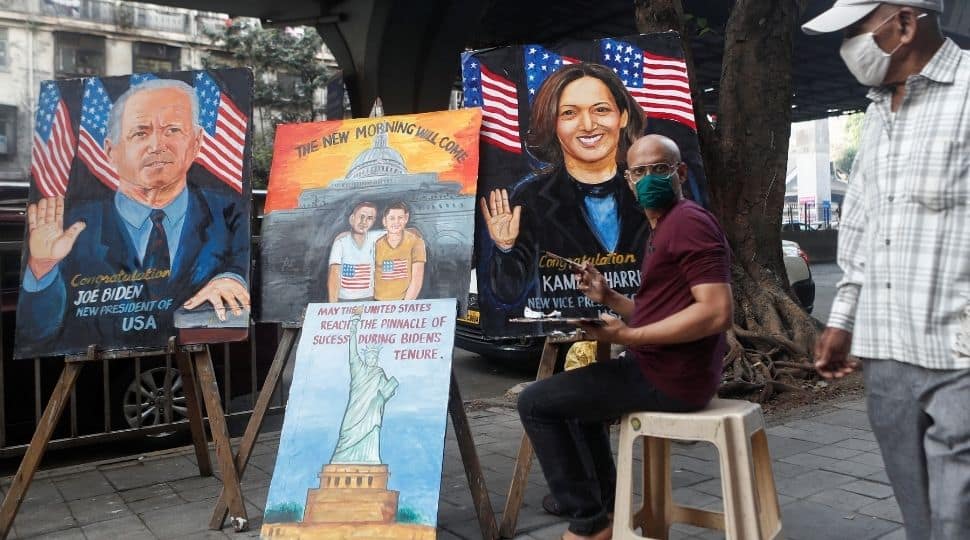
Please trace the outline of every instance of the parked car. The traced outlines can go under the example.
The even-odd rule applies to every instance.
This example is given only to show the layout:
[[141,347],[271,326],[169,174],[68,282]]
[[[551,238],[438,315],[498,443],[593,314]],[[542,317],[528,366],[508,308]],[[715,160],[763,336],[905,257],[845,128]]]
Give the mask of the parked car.
[[782,224],[782,232],[803,231],[813,231],[817,229],[815,226],[806,223],[798,222],[790,222]]
[[801,306],[809,313],[813,311],[815,295],[815,284],[811,272],[808,256],[795,241],[782,240],[782,248],[785,267],[789,282]]
[[[534,363],[539,359],[544,343],[543,338],[531,338],[491,339],[484,336],[480,324],[480,315],[478,304],[477,280],[473,269],[469,298],[469,309],[466,317],[457,320],[455,343],[457,347],[491,358],[505,361]],[[802,307],[810,313],[813,309],[815,294],[815,284],[812,278],[808,257],[796,242],[783,240],[782,245],[785,266],[789,281]]]

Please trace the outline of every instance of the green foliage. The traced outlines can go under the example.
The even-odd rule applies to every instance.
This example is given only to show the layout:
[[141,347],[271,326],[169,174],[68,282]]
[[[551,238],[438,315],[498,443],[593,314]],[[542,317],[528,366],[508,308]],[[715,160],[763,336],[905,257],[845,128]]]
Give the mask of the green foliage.
[[708,19],[704,17],[696,17],[689,13],[684,13],[684,20],[685,24],[690,30],[691,26],[696,31],[696,35],[700,37],[709,32],[714,32],[713,28],[709,23]]
[[319,57],[323,43],[315,29],[308,27],[297,29],[265,29],[236,20],[219,31],[206,31],[207,35],[220,50],[203,57],[203,64],[207,69],[231,66],[250,66],[254,73],[254,113],[253,188],[265,188],[268,180],[275,129],[279,123],[306,122],[318,119],[323,111],[322,103],[314,103],[315,90],[324,86],[333,74]]
[[295,502],[282,503],[266,509],[264,519],[264,523],[292,523],[302,521],[303,514],[304,510],[303,506]]
[[848,174],[851,170],[858,148],[861,134],[862,123],[864,116],[861,112],[847,117],[844,129],[844,145],[839,155],[835,157],[835,165],[838,170]]
[[402,506],[398,508],[396,519],[398,523],[426,524],[428,521],[421,513],[409,507]]

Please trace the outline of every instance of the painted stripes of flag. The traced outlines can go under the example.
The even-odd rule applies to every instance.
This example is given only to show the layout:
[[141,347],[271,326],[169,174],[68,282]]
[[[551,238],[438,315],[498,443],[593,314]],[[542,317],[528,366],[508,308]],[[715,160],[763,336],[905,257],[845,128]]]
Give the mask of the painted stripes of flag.
[[31,172],[37,187],[44,197],[63,196],[66,192],[69,179],[71,165],[75,152],[75,140],[69,114],[56,83],[46,82],[42,87],[36,114],[31,153]]
[[203,140],[199,154],[195,161],[204,167],[217,177],[238,191],[242,192],[243,167],[245,143],[248,129],[248,118],[221,89],[208,73],[201,71],[195,74],[195,89],[199,100],[200,112],[200,123],[203,128]]
[[696,127],[686,63],[682,58],[662,56],[645,51],[625,42],[608,38],[600,40],[602,56],[600,62],[614,70],[632,95],[644,110],[647,116],[675,121],[684,124],[696,131]]
[[519,112],[516,86],[505,78],[493,72],[479,62],[477,58],[469,54],[463,56],[463,76],[464,106],[469,107],[482,107],[482,124],[480,135],[483,141],[504,150],[518,154],[522,153],[521,140],[519,130]]
[[78,155],[81,160],[88,168],[90,172],[106,186],[113,190],[117,189],[119,182],[118,173],[110,162],[104,150],[104,142],[106,138],[108,118],[113,104],[100,78],[90,78],[85,80],[82,105],[79,134]]

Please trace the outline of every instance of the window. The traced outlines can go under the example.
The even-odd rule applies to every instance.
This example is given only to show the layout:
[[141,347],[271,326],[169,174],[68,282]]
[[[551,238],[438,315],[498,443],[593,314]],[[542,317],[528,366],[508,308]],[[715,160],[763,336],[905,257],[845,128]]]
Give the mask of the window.
[[203,62],[207,69],[215,69],[239,67],[239,63],[231,53],[218,50],[207,50]]
[[17,115],[17,108],[9,105],[0,105],[0,161],[10,159],[14,157],[16,153],[16,149],[17,135],[16,131]]
[[102,37],[79,34],[63,33],[55,33],[55,78],[68,78],[101,75],[105,74],[105,43]]
[[8,46],[8,32],[7,28],[0,28],[0,70],[5,70],[9,69]]
[[299,96],[299,86],[302,82],[301,76],[298,74],[283,72],[277,72],[277,81],[280,97],[284,99],[293,99]]
[[135,42],[133,45],[133,72],[138,73],[161,72],[171,72],[180,70],[180,60],[181,52],[180,48],[162,44],[142,42]]

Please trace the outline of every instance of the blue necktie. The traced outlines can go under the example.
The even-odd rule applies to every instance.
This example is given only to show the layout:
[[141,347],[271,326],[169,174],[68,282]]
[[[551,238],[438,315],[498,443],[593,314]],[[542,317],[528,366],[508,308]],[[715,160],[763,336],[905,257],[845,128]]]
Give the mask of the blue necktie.
[[149,217],[152,223],[152,229],[150,233],[142,266],[143,269],[153,268],[157,270],[164,270],[170,268],[170,258],[168,246],[167,236],[163,225],[163,221],[166,216],[165,212],[160,209],[156,209],[151,212]]

